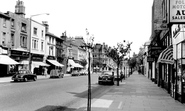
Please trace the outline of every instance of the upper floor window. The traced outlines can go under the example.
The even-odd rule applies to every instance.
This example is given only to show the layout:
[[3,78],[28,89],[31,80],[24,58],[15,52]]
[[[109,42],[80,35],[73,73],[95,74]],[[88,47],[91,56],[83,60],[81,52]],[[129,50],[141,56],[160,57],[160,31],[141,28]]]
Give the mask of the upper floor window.
[[21,30],[22,32],[26,32],[26,24],[24,23],[22,23]]
[[3,27],[6,27],[6,19],[3,19]]
[[41,35],[42,33],[42,38],[44,35],[44,31],[42,29]]
[[20,38],[20,46],[24,48],[28,47],[27,46],[27,36],[23,35],[21,35]]
[[11,45],[14,46],[14,35],[16,34],[12,33],[11,34]]
[[36,39],[32,39],[32,49],[37,50],[38,50],[38,40]]
[[34,27],[34,35],[37,35],[37,28]]
[[42,40],[41,45],[41,51],[45,50],[44,49],[44,42]]
[[6,32],[3,32],[2,35],[3,35],[2,40],[2,45],[5,45],[5,42],[6,38],[5,40],[6,36]]
[[50,46],[49,49],[49,55],[53,56],[54,54],[54,50],[52,46]]
[[15,26],[14,19],[12,19],[11,22],[11,28],[14,28]]

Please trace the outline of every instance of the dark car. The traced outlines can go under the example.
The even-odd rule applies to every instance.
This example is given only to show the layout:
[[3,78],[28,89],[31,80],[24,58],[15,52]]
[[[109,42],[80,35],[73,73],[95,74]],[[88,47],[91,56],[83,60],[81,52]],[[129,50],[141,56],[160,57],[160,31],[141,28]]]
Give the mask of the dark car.
[[30,70],[25,70],[27,69],[24,70],[20,70],[16,72],[17,73],[12,76],[12,80],[17,81],[25,81],[25,82],[29,80],[31,80],[36,81],[37,79],[37,75],[33,74]]
[[98,84],[106,83],[110,83],[110,84],[114,85],[114,75],[113,77],[112,72],[108,71],[106,72],[102,72],[102,73],[98,78]]
[[58,69],[54,69],[50,71],[50,78],[63,78],[64,77],[64,73],[60,70]]

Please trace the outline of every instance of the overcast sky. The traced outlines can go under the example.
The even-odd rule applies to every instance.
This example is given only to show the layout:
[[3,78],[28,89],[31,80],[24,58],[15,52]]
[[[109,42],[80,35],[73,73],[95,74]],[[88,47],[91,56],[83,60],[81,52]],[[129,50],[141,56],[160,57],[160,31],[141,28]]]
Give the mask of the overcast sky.
[[[31,18],[39,22],[48,21],[49,27],[49,31],[57,36],[61,36],[61,35],[65,30],[68,36],[72,36],[73,37],[78,36],[82,36],[85,38],[86,31],[86,27],[91,35],[94,35],[95,39],[95,43],[101,43],[105,42],[108,46],[116,46],[117,43],[125,40],[133,43],[131,47],[132,52],[138,53],[139,49],[144,43],[148,41],[151,35],[151,20],[152,6],[153,0],[21,0],[24,2],[26,13],[26,18],[28,18],[32,15],[43,13],[48,13],[51,15],[44,15],[36,16]],[[17,0],[1,0],[0,12],[4,13],[8,11],[15,12],[15,5]]]

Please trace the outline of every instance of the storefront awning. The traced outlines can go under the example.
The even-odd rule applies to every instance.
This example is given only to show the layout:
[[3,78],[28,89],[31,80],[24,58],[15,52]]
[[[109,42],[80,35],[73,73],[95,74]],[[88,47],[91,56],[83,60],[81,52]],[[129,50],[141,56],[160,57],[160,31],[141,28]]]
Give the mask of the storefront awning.
[[81,68],[83,68],[83,66],[77,63],[76,62],[76,67]]
[[83,66],[77,63],[76,63],[71,59],[68,60],[68,65],[72,68],[76,67],[79,68],[83,68]]
[[59,67],[63,67],[64,65],[55,60],[46,60],[49,62],[54,65]]
[[27,64],[28,66],[29,62],[28,60],[22,60],[24,61],[20,61],[19,64]]
[[158,63],[163,63],[170,64],[174,64],[173,53],[173,49],[172,45],[166,48],[166,49],[161,52],[158,58]]
[[73,68],[77,65],[76,64],[72,59],[68,59],[68,66],[71,66],[69,67]]
[[4,55],[0,55],[0,64],[9,65],[19,64],[19,63],[9,57],[10,56]]
[[33,63],[35,67],[36,65],[37,67],[42,66],[51,66],[43,62],[37,61],[32,61],[32,65]]

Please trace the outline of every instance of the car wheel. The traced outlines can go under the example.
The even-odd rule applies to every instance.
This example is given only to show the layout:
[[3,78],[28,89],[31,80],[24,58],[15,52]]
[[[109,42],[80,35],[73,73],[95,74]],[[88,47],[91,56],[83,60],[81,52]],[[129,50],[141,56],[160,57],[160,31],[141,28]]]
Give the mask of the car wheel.
[[35,77],[33,77],[33,81],[36,81],[38,79]]
[[102,84],[99,80],[98,83],[100,86]]
[[26,82],[29,80],[25,77],[24,80]]

